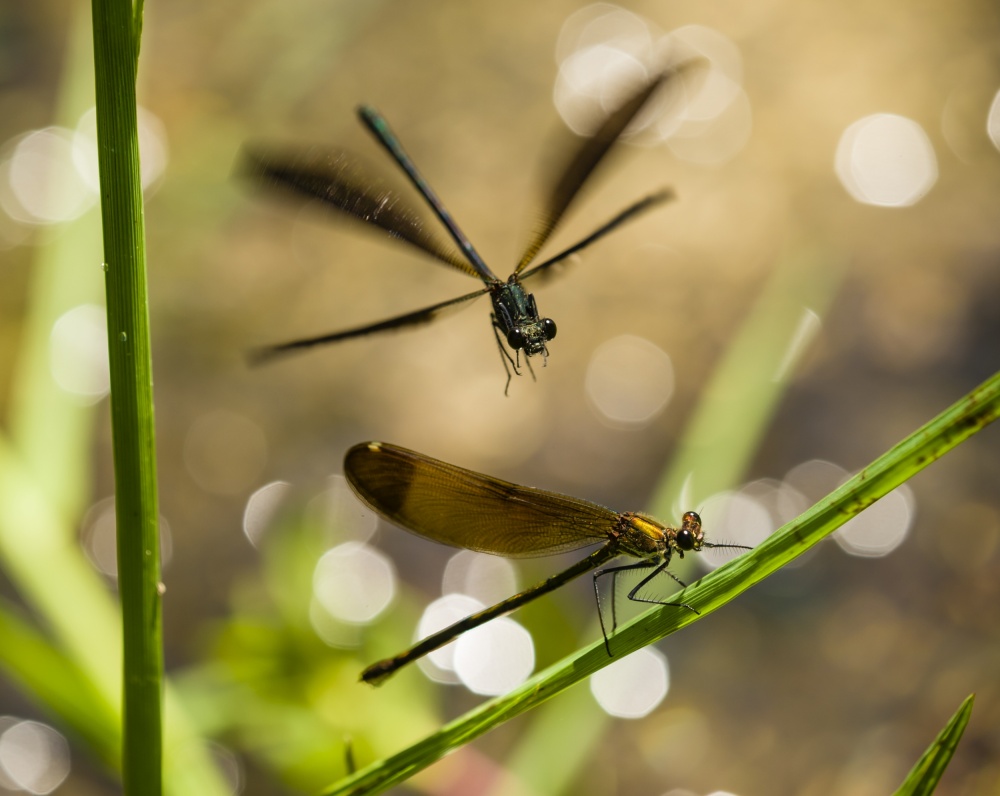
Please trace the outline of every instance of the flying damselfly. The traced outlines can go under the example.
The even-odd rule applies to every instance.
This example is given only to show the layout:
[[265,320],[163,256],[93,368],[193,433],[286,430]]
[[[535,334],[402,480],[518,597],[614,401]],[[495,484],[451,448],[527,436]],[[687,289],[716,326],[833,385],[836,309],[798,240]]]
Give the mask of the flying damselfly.
[[488,293],[492,303],[492,326],[507,375],[507,390],[513,373],[520,375],[520,351],[530,371],[530,356],[548,357],[548,344],[556,335],[556,322],[540,315],[534,297],[521,283],[543,273],[645,211],[673,197],[671,189],[662,188],[631,204],[582,240],[535,266],[528,268],[555,229],[593,171],[658,89],[698,63],[695,59],[666,70],[642,85],[609,114],[593,133],[571,147],[544,200],[540,220],[514,270],[505,282],[493,273],[422,176],[383,117],[370,105],[358,108],[358,118],[396,162],[449,233],[458,251],[428,230],[418,209],[347,153],[337,149],[313,148],[279,151],[273,148],[249,145],[243,150],[239,172],[264,189],[277,189],[300,200],[318,200],[322,204],[376,228],[447,265],[483,281],[483,289],[372,324],[261,347],[250,355],[255,363],[323,344],[427,324],[444,312]]

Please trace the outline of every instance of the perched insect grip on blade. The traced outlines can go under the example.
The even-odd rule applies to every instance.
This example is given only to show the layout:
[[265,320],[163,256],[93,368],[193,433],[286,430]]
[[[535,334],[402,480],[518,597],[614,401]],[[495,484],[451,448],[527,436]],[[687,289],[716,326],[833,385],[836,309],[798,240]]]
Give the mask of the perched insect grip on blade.
[[[615,585],[619,574],[631,571],[643,574],[639,583],[627,593],[631,601],[681,607],[697,613],[695,606],[640,597],[638,592],[662,573],[684,586],[667,568],[673,557],[708,548],[748,548],[732,544],[714,544],[705,540],[699,515],[691,510],[684,514],[679,528],[668,527],[647,516],[630,512],[620,513],[585,500],[514,484],[449,464],[410,450],[378,441],[355,445],[345,455],[344,474],[349,484],[361,500],[384,519],[412,533],[442,544],[508,557],[538,557],[598,544],[602,546],[573,566],[520,593],[468,617],[424,639],[402,653],[369,666],[360,678],[376,686],[407,664],[447,644],[461,634],[512,611],[586,573],[591,571],[605,646],[609,656],[613,654],[600,603],[599,580],[611,576],[611,634],[616,630]],[[638,559],[632,563],[606,567],[602,566],[620,555]]]

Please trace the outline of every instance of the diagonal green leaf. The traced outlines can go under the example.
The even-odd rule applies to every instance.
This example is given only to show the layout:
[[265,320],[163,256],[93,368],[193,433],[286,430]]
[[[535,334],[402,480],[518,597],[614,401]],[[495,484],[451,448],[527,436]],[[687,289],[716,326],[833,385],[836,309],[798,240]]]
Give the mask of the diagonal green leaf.
[[14,606],[4,600],[0,600],[0,666],[7,676],[86,741],[109,769],[119,765],[120,735],[117,709],[107,701],[93,682],[71,657],[59,650],[37,630],[20,617]]
[[974,695],[969,695],[963,702],[947,724],[913,767],[899,788],[894,792],[894,796],[930,796],[935,790],[956,749],[971,716],[974,699]]
[[845,269],[841,256],[800,246],[782,255],[753,308],[721,358],[687,426],[672,461],[656,488],[649,513],[661,518],[674,517],[716,493],[733,488],[740,482],[750,460],[755,456],[775,412],[788,387],[797,362],[820,327],[820,318],[836,293]]
[[[1000,372],[887,452],[817,504],[779,530],[751,552],[726,564],[683,591],[683,602],[696,606],[701,616],[667,607],[655,609],[628,623],[613,640],[617,659],[697,621],[736,597],[809,549],[857,514],[1000,416]],[[383,761],[379,761],[330,787],[325,794],[375,794],[415,774],[446,754],[504,722],[544,702],[612,662],[605,653],[603,643],[597,642],[538,674],[507,695],[492,700],[467,713],[424,740]]]
[[[844,270],[842,260],[833,253],[799,245],[790,248],[780,257],[746,320],[716,366],[670,463],[653,495],[650,513],[660,518],[673,517],[715,493],[737,487],[795,373],[795,364],[820,326],[820,317],[836,293]],[[540,793],[554,794],[565,791],[599,739],[608,716],[602,711],[593,711],[587,721],[576,720],[582,704],[593,704],[588,695],[581,694],[579,698],[565,698],[548,704],[518,740],[517,748],[508,761],[509,771]],[[554,758],[540,750],[552,749],[550,740],[557,731],[564,749],[573,750]]]

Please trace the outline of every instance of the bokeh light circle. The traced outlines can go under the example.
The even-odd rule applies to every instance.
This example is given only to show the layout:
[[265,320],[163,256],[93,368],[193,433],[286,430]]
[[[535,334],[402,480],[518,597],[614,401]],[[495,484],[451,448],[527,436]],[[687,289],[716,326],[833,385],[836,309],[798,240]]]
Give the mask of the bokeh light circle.
[[[140,156],[140,180],[145,193],[155,186],[166,169],[168,154],[166,128],[158,116],[140,105],[136,107],[137,117],[137,131]],[[77,123],[74,135],[73,162],[80,175],[93,191],[99,191],[99,171],[98,164],[96,111],[93,107],[81,115]]]
[[273,521],[291,488],[290,483],[283,481],[275,481],[265,485],[254,491],[248,499],[243,513],[243,530],[246,537],[254,547],[258,547],[266,531]]
[[848,554],[860,557],[883,557],[897,549],[907,537],[914,518],[916,504],[909,486],[901,485],[867,508],[842,526],[833,533],[833,539]]
[[447,594],[454,593],[465,594],[487,605],[497,603],[517,592],[517,575],[513,564],[502,557],[466,550],[454,554],[449,560],[442,576],[442,593]]
[[24,224],[46,225],[69,221],[80,216],[96,202],[97,193],[82,177],[75,167],[73,162],[75,141],[72,131],[59,127],[49,127],[24,134],[15,144],[5,165],[7,180],[0,187],[0,204],[10,217]]
[[0,736],[0,771],[15,788],[33,794],[49,794],[63,783],[70,771],[69,745],[64,736],[48,725],[39,722],[26,720],[11,722]]
[[895,114],[880,113],[862,118],[849,126],[842,135],[836,151],[835,171],[843,186],[856,201],[871,205],[901,207],[914,204],[927,194],[937,180],[938,172],[936,156],[932,144],[921,126],[912,120]]
[[552,96],[557,110],[569,127],[582,136],[591,133],[627,96],[667,66],[697,61],[699,65],[672,79],[665,90],[656,92],[625,132],[630,139],[641,130],[640,144],[668,140],[677,157],[706,165],[726,161],[742,149],[749,137],[752,125],[749,102],[742,87],[742,57],[737,45],[721,32],[703,25],[687,25],[666,34],[654,23],[620,7],[598,2],[569,15],[562,28],[556,50],[559,72]]
[[85,404],[95,403],[109,393],[110,385],[108,343],[105,309],[95,304],[83,304],[68,310],[56,320],[51,329],[49,341],[49,362],[51,375],[59,387]]
[[665,408],[673,394],[675,383],[673,365],[669,356],[660,348],[646,339],[632,335],[621,335],[605,342],[594,351],[588,364],[585,380],[586,395],[599,417],[613,425],[632,426],[648,423]]
[[368,624],[389,606],[396,593],[396,573],[392,562],[379,551],[361,542],[350,541],[328,550],[317,562],[313,575],[313,592],[316,599],[329,615],[344,622],[355,624]]
[[[418,623],[413,640],[417,641],[435,633],[474,613],[483,609],[485,605],[476,599],[460,593],[448,593],[427,605]],[[444,647],[434,651],[418,660],[418,665],[427,677],[437,682],[455,684],[460,682],[454,671],[455,643],[450,643]]]
[[[96,501],[86,512],[81,525],[80,544],[92,566],[106,576],[113,579],[117,579],[117,536],[115,500],[113,496]],[[158,530],[160,542],[160,561],[161,569],[167,569],[172,558],[172,534],[169,524],[162,514],[158,517]]]
[[336,474],[329,477],[324,488],[309,501],[307,511],[310,519],[337,539],[367,542],[374,534],[378,525],[378,516],[360,501],[356,496],[343,475]]
[[648,715],[663,701],[669,690],[669,670],[666,657],[656,648],[645,647],[608,665],[590,677],[590,691],[602,709],[610,715],[620,718],[638,719]]
[[986,126],[988,136],[995,147],[1000,151],[1000,89],[994,96],[987,115],[987,122]]
[[455,644],[454,657],[454,671],[464,685],[474,693],[485,696],[494,696],[506,693],[524,682],[533,671],[535,662],[533,641],[529,633],[517,622],[507,617],[502,617],[491,621],[462,635]]
[[[770,513],[762,501],[749,493],[725,491],[709,497],[699,510],[707,540],[715,545],[735,544],[752,548],[765,539],[773,530],[775,525]],[[744,552],[737,548],[706,548],[695,558],[701,566],[710,570],[718,567]]]

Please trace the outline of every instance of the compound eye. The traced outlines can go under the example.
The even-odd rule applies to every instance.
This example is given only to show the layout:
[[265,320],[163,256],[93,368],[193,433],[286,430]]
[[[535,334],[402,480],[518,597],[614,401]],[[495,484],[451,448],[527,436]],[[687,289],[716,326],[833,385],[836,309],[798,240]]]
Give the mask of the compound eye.
[[684,524],[693,524],[699,526],[702,524],[701,518],[696,512],[692,511],[687,511],[683,516],[682,520]]
[[543,335],[546,341],[551,340],[556,336],[557,328],[555,322],[547,317],[541,320]]
[[675,542],[678,548],[684,551],[691,551],[694,547],[694,536],[689,529],[680,529],[675,536]]
[[516,351],[523,349],[526,343],[526,339],[523,331],[519,328],[515,327],[508,332],[507,337],[507,341],[510,348]]

